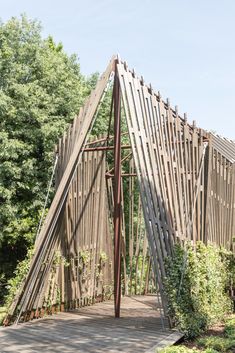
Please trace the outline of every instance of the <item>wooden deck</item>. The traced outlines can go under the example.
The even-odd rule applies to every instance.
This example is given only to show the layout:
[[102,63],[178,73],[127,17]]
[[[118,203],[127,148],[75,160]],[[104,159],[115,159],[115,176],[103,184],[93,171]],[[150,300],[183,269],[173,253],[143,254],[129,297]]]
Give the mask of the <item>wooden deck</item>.
[[122,298],[121,318],[117,319],[113,318],[113,301],[100,303],[71,312],[61,313],[42,319],[37,320],[27,323],[0,329],[0,353],[12,352],[17,353],[55,353],[60,352],[64,353],[83,352],[113,352],[155,352],[157,348],[172,344],[179,339],[182,335],[169,329],[166,320],[164,323],[165,327],[163,329],[159,313],[156,306],[157,302],[156,296],[136,296]]

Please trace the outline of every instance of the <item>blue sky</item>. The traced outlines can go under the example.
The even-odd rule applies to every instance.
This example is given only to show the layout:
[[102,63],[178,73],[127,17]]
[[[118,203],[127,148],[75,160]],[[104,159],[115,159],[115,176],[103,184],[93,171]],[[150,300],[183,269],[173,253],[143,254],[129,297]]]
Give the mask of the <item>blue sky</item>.
[[112,54],[119,53],[138,74],[144,76],[146,82],[150,82],[156,90],[160,90],[164,98],[169,97],[172,105],[178,104],[180,114],[187,111],[189,121],[196,120],[198,126],[209,130],[213,130],[220,134],[235,140],[235,113],[234,109],[235,97],[235,0],[109,0],[42,0],[38,1],[26,0],[0,0],[0,17],[4,22],[12,16],[18,16],[22,13],[26,13],[30,18],[37,18],[42,22],[44,36],[51,34],[57,42],[61,40],[67,53],[77,53],[80,59],[81,69],[84,74],[88,75],[96,71],[103,71]]

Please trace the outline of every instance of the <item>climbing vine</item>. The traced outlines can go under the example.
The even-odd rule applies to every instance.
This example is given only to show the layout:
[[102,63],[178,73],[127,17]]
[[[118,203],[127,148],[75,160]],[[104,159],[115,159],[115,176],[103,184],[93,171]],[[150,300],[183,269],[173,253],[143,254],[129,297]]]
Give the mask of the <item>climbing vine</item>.
[[48,283],[48,290],[44,300],[44,305],[45,307],[49,308],[54,304],[60,304],[61,302],[61,292],[57,282],[56,281],[56,277],[57,271],[60,266],[68,267],[70,266],[70,262],[63,256],[59,250],[57,250],[54,255],[52,265],[50,272]]
[[222,249],[211,245],[207,246],[199,242],[194,250],[193,246],[188,244],[185,249],[177,244],[174,249],[174,257],[166,259],[166,268],[165,289],[168,300],[168,306],[169,314],[179,329],[184,332],[186,336],[191,338],[197,336],[205,330],[211,325],[224,318],[225,314],[231,311],[231,301],[229,297],[229,288],[231,280],[231,267],[233,256],[229,253]]
[[34,252],[34,248],[30,248],[27,253],[26,257],[23,261],[19,262],[14,273],[14,277],[8,280],[7,286],[8,292],[8,293],[5,298],[5,305],[8,309],[11,304],[19,288],[27,274],[29,270],[30,263]]

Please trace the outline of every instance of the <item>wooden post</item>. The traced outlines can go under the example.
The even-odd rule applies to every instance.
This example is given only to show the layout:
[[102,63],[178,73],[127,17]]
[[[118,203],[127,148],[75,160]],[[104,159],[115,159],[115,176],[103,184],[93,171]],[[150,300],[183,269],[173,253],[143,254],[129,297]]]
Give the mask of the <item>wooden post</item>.
[[115,148],[114,153],[114,285],[115,317],[118,318],[120,317],[121,288],[121,117],[120,88],[118,75],[116,73],[114,84],[114,144]]

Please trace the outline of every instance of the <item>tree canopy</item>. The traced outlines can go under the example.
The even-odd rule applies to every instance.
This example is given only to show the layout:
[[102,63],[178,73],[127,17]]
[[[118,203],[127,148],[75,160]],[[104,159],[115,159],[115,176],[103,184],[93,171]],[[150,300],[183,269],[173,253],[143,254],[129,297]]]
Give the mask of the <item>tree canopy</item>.
[[47,186],[53,163],[53,148],[59,137],[77,113],[85,97],[89,94],[91,87],[94,83],[96,76],[87,79],[81,74],[79,62],[76,55],[68,56],[64,51],[61,43],[56,44],[51,36],[46,39],[42,39],[40,22],[33,20],[29,20],[25,15],[19,19],[13,18],[6,23],[0,23],[0,158],[0,277],[11,275],[17,260],[23,259],[27,248],[33,241],[45,197]]

